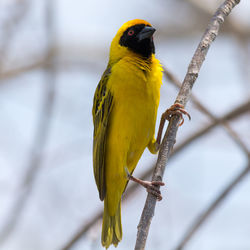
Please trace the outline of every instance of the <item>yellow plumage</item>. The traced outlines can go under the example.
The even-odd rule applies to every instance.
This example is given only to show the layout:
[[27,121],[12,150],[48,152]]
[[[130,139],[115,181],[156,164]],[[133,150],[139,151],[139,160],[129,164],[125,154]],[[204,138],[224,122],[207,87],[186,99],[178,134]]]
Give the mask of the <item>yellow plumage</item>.
[[[121,216],[121,197],[124,191],[128,181],[125,169],[126,168],[132,173],[146,147],[153,153],[156,153],[155,140],[155,125],[160,97],[160,88],[162,80],[162,69],[160,64],[153,53],[146,57],[142,54],[144,50],[137,47],[127,33],[132,26],[135,32],[140,28],[145,26],[150,27],[152,26],[144,20],[133,20],[124,24],[119,30],[112,42],[110,52],[110,58],[108,66],[96,90],[95,95],[93,109],[94,133],[93,158],[95,177],[101,201],[104,199],[104,208],[102,238],[102,243],[107,249],[111,243],[116,246],[122,237]],[[126,34],[125,42],[121,41],[122,34]],[[123,43],[130,45],[128,47],[120,45]]]

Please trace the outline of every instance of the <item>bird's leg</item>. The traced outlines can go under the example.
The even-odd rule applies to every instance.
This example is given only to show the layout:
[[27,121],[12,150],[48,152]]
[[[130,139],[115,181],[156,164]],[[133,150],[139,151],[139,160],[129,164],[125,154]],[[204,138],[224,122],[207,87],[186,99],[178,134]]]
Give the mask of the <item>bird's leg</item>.
[[187,115],[190,121],[191,119],[191,117],[187,111],[185,110],[183,105],[178,103],[176,103],[174,104],[162,114],[157,137],[156,142],[160,147],[161,141],[162,133],[164,126],[166,120],[170,121],[171,117],[174,115],[178,115],[181,119],[180,123],[177,125],[179,126],[183,125],[184,121],[183,115]]
[[130,174],[127,168],[125,168],[127,176],[128,179],[137,183],[141,185],[145,188],[146,188],[147,192],[148,192],[154,195],[158,200],[158,201],[162,200],[161,191],[160,193],[159,186],[163,186],[165,185],[163,182],[159,181],[146,181],[136,178]]

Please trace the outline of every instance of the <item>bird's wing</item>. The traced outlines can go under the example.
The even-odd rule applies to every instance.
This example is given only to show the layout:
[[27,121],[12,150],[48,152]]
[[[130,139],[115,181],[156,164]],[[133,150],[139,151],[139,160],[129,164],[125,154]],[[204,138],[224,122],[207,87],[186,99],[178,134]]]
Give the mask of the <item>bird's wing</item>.
[[105,71],[99,83],[95,92],[93,107],[92,111],[94,127],[93,155],[93,162],[95,179],[99,192],[99,196],[102,201],[105,196],[106,191],[105,178],[105,154],[106,148],[107,132],[109,125],[109,119],[112,108],[113,101],[113,97],[111,93],[107,88],[107,83],[112,70],[108,67]]

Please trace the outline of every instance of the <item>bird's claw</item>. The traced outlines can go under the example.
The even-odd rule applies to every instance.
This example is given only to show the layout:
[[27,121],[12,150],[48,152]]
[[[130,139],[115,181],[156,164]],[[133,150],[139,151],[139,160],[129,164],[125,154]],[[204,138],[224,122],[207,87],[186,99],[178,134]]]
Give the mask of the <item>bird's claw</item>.
[[178,125],[178,126],[182,126],[184,122],[183,114],[184,115],[186,115],[189,119],[190,121],[191,119],[191,117],[189,113],[185,110],[183,105],[179,103],[176,103],[174,104],[168,109],[163,113],[163,117],[169,121],[170,119],[173,115],[177,115],[179,116],[181,120],[179,124]]
[[149,182],[147,181],[146,185],[145,183],[145,188],[146,188],[148,193],[150,193],[155,196],[156,196],[157,200],[160,201],[162,200],[162,196],[160,190],[159,191],[159,186],[164,186],[165,184],[163,182],[159,181],[155,181]]
[[146,188],[147,192],[151,193],[152,194],[156,197],[158,201],[162,200],[161,191],[160,193],[159,186],[164,186],[165,184],[163,182],[159,181],[146,181],[139,179],[135,177],[130,174],[128,169],[126,167],[125,170],[128,180],[132,180],[132,181],[136,182],[141,185],[145,188]]

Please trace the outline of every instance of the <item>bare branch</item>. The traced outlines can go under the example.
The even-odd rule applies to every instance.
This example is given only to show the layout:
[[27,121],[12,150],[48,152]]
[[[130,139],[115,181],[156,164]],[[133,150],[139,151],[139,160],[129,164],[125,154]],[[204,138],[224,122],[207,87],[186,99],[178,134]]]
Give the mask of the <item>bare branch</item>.
[[248,166],[243,169],[228,185],[211,203],[195,220],[193,224],[191,226],[187,231],[187,232],[183,238],[175,249],[175,250],[179,250],[183,249],[186,244],[188,243],[191,238],[208,218],[218,207],[222,202],[230,193],[236,186],[238,183],[242,181],[245,176],[249,173],[250,169],[250,163],[248,163]]
[[[226,32],[235,34],[238,38],[245,39],[249,37],[250,35],[249,29],[245,26],[235,20],[236,19],[231,17],[233,16],[230,16],[227,20],[227,21],[223,26],[223,31]],[[205,16],[209,18],[212,14],[213,16],[213,10],[212,8],[208,8],[208,5],[204,4],[204,1],[196,0],[184,0],[187,2],[198,12],[204,17]]]
[[[226,121],[222,121],[220,124],[225,130],[228,134],[234,141],[244,152],[248,157],[249,151],[247,147],[243,142],[239,136],[237,134]],[[196,106],[200,111],[210,118],[213,122],[217,120],[219,120],[202,104],[194,94],[191,94],[190,98],[191,100]],[[169,69],[167,71],[165,67],[164,68],[164,74],[176,87],[181,88],[181,83]]]
[[[201,67],[210,46],[218,34],[220,26],[224,21],[225,17],[230,14],[231,10],[241,1],[238,0],[226,0],[218,9],[210,21],[208,27],[203,36],[197,48],[189,66],[188,71],[183,82],[182,86],[176,99],[175,103],[179,103],[185,106],[190,96],[193,85],[198,76]],[[162,142],[155,169],[153,174],[152,181],[162,181],[162,179],[168,159],[175,143],[177,130],[180,117],[173,116],[171,119],[168,126],[167,131]],[[149,193],[144,207],[138,227],[137,238],[135,248],[136,250],[140,250],[145,249],[146,242],[152,218],[153,218],[156,202],[156,197]]]
[[[180,153],[184,149],[189,146],[198,139],[210,132],[214,128],[218,125],[225,121],[228,122],[235,119],[244,114],[250,110],[250,101],[248,101],[239,106],[207,126],[189,137],[176,147],[175,148],[170,159],[172,159]],[[102,217],[102,209],[86,223],[85,220],[83,224],[79,228],[79,229],[61,249],[64,250],[68,250],[86,234],[90,228],[96,224]],[[140,186],[135,183],[131,183],[125,193],[124,192],[123,202],[127,200]],[[151,176],[154,165],[143,173],[139,178],[144,180],[149,178]]]

